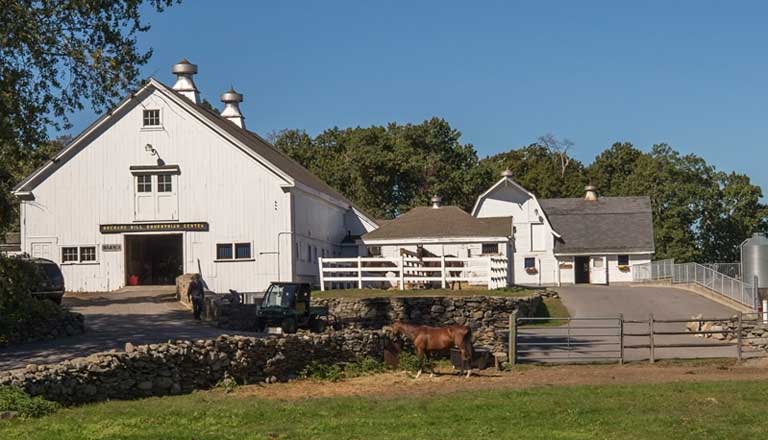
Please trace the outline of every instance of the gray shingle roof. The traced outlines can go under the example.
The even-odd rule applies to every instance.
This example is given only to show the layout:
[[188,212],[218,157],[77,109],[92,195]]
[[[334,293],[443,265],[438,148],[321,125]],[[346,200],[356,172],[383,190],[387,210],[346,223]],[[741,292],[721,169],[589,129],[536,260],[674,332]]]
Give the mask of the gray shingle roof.
[[654,252],[654,242],[651,203],[649,197],[601,197],[596,201],[587,201],[581,198],[555,199],[540,199],[540,203],[555,231],[563,237],[555,242],[555,253],[588,253],[592,252],[609,253],[634,252]]
[[439,208],[425,207],[417,207],[391,221],[385,223],[375,230],[363,235],[362,240],[388,240],[422,238],[482,237],[507,237],[511,235],[512,225],[512,217],[475,218],[458,207],[454,206],[444,206]]

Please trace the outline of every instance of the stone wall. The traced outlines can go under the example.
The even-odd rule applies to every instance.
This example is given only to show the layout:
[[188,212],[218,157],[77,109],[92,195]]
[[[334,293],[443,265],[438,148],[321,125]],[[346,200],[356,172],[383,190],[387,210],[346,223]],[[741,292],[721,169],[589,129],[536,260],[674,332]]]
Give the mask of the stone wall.
[[[695,336],[703,338],[709,338],[723,341],[736,342],[738,338],[738,319],[735,317],[730,320],[720,321],[692,321],[686,324],[686,329],[691,332],[714,332],[707,334],[696,334]],[[742,332],[741,336],[743,345],[750,346],[768,351],[768,324],[754,319],[755,314],[751,314],[750,319],[744,319],[742,323]],[[702,319],[703,315],[694,315],[691,319]]]
[[509,315],[517,309],[519,317],[533,317],[543,302],[543,298],[557,294],[550,291],[541,291],[524,298],[483,296],[463,297],[393,297],[360,299],[346,298],[333,298],[313,299],[313,305],[327,306],[331,314],[338,319],[343,326],[368,329],[379,329],[398,320],[408,322],[436,326],[456,324],[467,325],[472,328],[475,345],[489,347],[494,352],[503,352],[508,326]]
[[71,312],[65,309],[61,309],[58,313],[44,318],[27,320],[14,327],[14,333],[4,341],[0,337],[0,347],[6,345],[12,345],[35,341],[55,339],[61,337],[78,335],[85,332],[85,320],[82,314]]
[[136,346],[127,343],[124,351],[109,351],[50,365],[30,365],[23,369],[0,373],[0,385],[12,385],[20,387],[28,393],[66,404],[77,404],[114,399],[126,399],[187,393],[193,390],[211,388],[226,377],[232,377],[242,383],[248,383],[284,381],[295,377],[311,362],[331,364],[371,356],[381,360],[383,348],[383,332],[348,329],[343,331],[312,335],[304,333],[282,337],[258,338],[238,336],[222,336],[214,340],[182,341]]

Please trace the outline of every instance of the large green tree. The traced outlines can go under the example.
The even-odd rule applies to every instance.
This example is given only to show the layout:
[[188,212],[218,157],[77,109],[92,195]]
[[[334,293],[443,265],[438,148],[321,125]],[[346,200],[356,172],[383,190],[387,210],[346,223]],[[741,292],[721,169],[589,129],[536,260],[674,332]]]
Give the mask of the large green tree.
[[11,208],[13,204],[8,191],[18,177],[20,164],[26,165],[33,151],[46,143],[48,130],[68,129],[68,113],[82,109],[88,103],[97,111],[103,111],[128,89],[137,85],[141,66],[147,63],[152,54],[151,49],[143,51],[138,48],[136,36],[150,28],[142,21],[140,12],[145,3],[159,12],[180,0],[1,0],[0,6],[0,131],[0,232],[14,222]]
[[326,130],[314,138],[299,130],[286,130],[271,136],[275,145],[291,157],[298,161],[374,216],[390,218],[415,206],[427,204],[432,195],[441,195],[446,203],[469,209],[486,182],[489,170],[478,166],[479,161],[474,146],[460,143],[461,133],[453,128],[443,119],[434,118],[419,124],[390,125]]

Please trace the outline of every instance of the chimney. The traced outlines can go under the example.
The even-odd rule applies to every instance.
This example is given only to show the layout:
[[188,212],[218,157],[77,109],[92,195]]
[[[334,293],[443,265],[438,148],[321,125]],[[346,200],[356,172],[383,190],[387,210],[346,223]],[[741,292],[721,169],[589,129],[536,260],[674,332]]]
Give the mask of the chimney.
[[442,204],[442,199],[440,196],[436,195],[431,198],[432,207],[433,209],[437,209],[441,208]]
[[511,178],[513,175],[512,171],[508,169],[505,169],[501,174],[502,177],[507,178]]
[[223,110],[221,116],[229,120],[241,128],[245,128],[244,118],[239,107],[239,103],[243,101],[243,95],[238,93],[231,87],[230,90],[221,95],[221,100],[225,105]]
[[585,195],[584,200],[589,201],[597,201],[598,199],[597,189],[594,185],[590,184],[585,187]]
[[197,104],[200,104],[199,92],[194,83],[193,77],[198,71],[197,65],[190,63],[187,59],[182,59],[180,62],[172,66],[172,73],[177,76],[176,82],[172,88]]

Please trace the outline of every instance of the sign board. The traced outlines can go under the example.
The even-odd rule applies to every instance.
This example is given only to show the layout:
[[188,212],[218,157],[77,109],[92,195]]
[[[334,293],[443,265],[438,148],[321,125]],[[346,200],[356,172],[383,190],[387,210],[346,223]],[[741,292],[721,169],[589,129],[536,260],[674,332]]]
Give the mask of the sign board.
[[102,251],[105,252],[118,252],[122,250],[122,248],[121,244],[102,244]]
[[177,232],[190,231],[207,232],[209,229],[209,224],[206,222],[186,222],[182,223],[176,222],[171,222],[167,223],[143,223],[121,224],[108,224],[100,225],[100,233],[105,234],[129,233],[138,232]]

